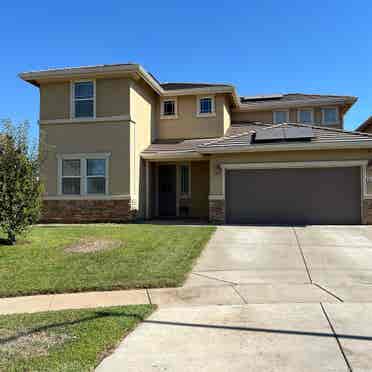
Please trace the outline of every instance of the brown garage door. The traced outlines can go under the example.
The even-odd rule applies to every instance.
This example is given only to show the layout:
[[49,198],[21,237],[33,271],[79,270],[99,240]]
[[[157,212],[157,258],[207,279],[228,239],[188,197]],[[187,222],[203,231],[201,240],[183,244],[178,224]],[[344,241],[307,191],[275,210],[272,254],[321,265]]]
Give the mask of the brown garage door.
[[269,169],[251,170],[226,170],[226,217],[228,223],[267,224],[361,224],[361,179],[359,167],[334,168]]

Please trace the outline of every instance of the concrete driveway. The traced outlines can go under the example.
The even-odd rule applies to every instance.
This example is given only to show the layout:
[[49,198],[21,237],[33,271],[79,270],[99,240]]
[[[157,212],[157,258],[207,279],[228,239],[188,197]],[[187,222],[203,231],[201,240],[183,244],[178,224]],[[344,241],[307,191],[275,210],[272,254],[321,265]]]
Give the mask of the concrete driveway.
[[202,254],[185,284],[182,288],[149,290],[149,295],[153,303],[159,304],[160,308],[136,330],[126,338],[113,355],[103,361],[97,371],[278,371],[372,371],[372,228],[365,226],[344,227],[340,226],[280,227],[248,227],[225,226],[219,228]]

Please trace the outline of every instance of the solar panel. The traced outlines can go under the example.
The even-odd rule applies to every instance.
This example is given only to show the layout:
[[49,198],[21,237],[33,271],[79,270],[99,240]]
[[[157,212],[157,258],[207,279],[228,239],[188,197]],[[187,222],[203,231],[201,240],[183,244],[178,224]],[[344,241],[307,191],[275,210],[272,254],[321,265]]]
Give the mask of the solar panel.
[[314,135],[313,131],[311,127],[287,127],[282,129],[284,129],[284,138],[288,140],[293,140],[298,139],[296,140],[305,139],[310,139],[314,137]]
[[257,130],[254,139],[255,142],[274,142],[280,141],[303,140],[310,140],[315,137],[315,136],[311,127],[275,127],[259,130]]
[[266,129],[256,131],[255,141],[258,142],[265,142],[283,140],[285,139],[284,134],[283,128],[270,128]]

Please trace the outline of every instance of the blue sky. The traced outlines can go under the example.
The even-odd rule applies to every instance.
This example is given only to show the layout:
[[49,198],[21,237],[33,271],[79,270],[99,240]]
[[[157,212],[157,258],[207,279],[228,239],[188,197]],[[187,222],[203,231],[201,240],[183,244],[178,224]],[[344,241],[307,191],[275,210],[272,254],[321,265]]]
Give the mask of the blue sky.
[[182,1],[91,1],[83,2],[66,0],[62,2],[40,1],[24,1],[2,2],[0,12],[1,67],[0,72],[1,85],[0,118],[10,118],[16,121],[27,119],[31,121],[33,134],[37,134],[39,94],[36,88],[21,81],[17,76],[19,72],[46,68],[128,62],[140,63],[162,81],[183,81],[226,82],[235,84],[241,95],[294,92],[343,94],[359,96],[359,100],[346,116],[346,129],[353,129],[372,114],[372,30],[370,23],[372,16],[372,3],[366,0],[356,1],[264,1]]

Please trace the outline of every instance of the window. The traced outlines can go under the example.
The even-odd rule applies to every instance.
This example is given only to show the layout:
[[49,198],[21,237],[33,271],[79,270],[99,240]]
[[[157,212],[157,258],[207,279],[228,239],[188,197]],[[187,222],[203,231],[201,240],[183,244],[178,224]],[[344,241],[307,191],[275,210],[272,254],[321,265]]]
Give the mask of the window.
[[62,194],[69,195],[79,195],[81,188],[81,164],[80,159],[70,159],[66,160],[62,160]]
[[180,175],[181,181],[180,179],[181,189],[181,195],[189,195],[190,191],[190,178],[189,169],[190,169],[189,165],[182,165],[180,168]]
[[85,81],[81,82],[74,82],[73,96],[74,102],[73,101],[74,117],[77,118],[93,118],[95,115],[95,108],[94,95],[95,85],[93,81]]
[[314,122],[313,117],[313,110],[311,109],[299,109],[298,112],[298,121],[299,123],[310,124]]
[[86,173],[87,181],[87,194],[106,194],[106,159],[87,159],[87,168],[86,166],[87,174]]
[[288,122],[288,111],[274,111],[273,114],[273,120],[274,124],[279,124],[281,123]]
[[60,156],[59,161],[60,173],[61,177],[60,182],[60,194],[67,195],[84,195],[95,194],[103,195],[108,193],[107,189],[108,183],[107,171],[109,154],[74,155],[70,155]]
[[338,109],[336,108],[323,108],[322,111],[322,123],[325,124],[335,124],[339,122],[338,113]]
[[177,114],[177,103],[176,99],[168,99],[163,101],[162,100],[161,115],[164,118],[175,118]]
[[214,97],[207,96],[209,97],[198,97],[197,106],[197,116],[213,116],[215,112],[215,108]]

